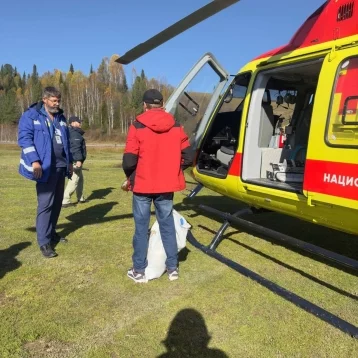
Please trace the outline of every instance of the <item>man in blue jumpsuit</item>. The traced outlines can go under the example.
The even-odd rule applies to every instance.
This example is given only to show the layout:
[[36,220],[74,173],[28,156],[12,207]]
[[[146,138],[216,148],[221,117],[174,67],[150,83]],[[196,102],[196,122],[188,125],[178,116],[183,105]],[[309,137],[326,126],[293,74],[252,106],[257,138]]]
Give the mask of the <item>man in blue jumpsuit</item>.
[[55,231],[61,208],[64,193],[65,177],[71,178],[73,170],[68,128],[62,111],[59,106],[61,101],[61,94],[55,87],[45,87],[42,100],[32,105],[25,111],[20,119],[18,131],[18,144],[22,149],[19,169],[19,173],[28,179],[36,181],[36,188],[38,205],[36,222],[37,240],[42,253],[47,259],[57,256],[54,247],[57,242],[67,240],[59,236]]

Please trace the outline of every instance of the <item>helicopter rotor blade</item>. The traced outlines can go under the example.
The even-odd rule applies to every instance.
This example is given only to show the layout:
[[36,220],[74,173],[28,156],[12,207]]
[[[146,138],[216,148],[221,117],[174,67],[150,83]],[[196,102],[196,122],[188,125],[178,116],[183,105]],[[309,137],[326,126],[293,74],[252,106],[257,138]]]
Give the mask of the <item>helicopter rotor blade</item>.
[[146,42],[141,43],[127,52],[115,61],[124,64],[128,64],[164,43],[197,24],[241,0],[213,0],[213,1],[187,16],[164,30],[146,41]]

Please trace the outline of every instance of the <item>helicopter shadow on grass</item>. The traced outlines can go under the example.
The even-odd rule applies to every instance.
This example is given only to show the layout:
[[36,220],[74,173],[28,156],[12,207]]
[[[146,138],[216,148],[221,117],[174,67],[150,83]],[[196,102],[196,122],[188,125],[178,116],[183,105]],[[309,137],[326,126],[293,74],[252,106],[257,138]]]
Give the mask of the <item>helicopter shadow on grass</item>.
[[[289,216],[273,212],[268,212],[259,214],[242,216],[242,218],[269,229],[277,231],[284,234],[325,249],[356,260],[358,259],[358,241],[355,236],[314,224]],[[243,208],[247,208],[247,204],[222,196],[216,196],[204,195],[195,197],[190,199],[184,198],[183,202],[175,205],[177,211],[190,209],[195,212],[190,217],[204,216],[216,221],[221,225],[224,221],[219,217],[200,209],[198,205],[205,205],[227,213],[234,213]],[[294,252],[343,271],[352,275],[357,276],[357,272],[354,270],[316,255],[264,235],[259,234],[254,231],[245,230],[244,231],[252,235],[276,245],[282,246]],[[233,224],[232,228],[239,228],[238,225]],[[215,231],[207,229],[215,235]],[[216,228],[219,229],[220,225]]]
[[[258,255],[272,262],[292,271],[297,273],[302,276],[329,289],[338,293],[344,296],[358,301],[358,296],[351,293],[347,292],[312,275],[302,270],[283,262],[248,245],[237,239],[231,238],[234,236],[242,232],[240,231],[235,231],[223,235],[224,239],[229,241],[237,245]],[[217,233],[213,230],[208,228],[201,225],[197,226],[215,235]]]

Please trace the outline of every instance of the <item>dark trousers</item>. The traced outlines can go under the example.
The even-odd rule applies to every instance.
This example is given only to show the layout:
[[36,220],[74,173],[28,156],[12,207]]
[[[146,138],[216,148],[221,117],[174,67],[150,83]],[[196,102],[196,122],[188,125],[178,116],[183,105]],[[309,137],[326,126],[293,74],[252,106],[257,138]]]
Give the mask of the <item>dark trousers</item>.
[[66,168],[54,168],[51,172],[49,179],[47,183],[37,183],[36,186],[38,206],[37,210],[36,227],[38,244],[41,246],[50,243],[51,239],[55,233],[55,230],[62,206],[62,202],[64,193]]
[[146,194],[137,194],[133,193],[133,213],[135,224],[135,233],[133,239],[133,246],[134,252],[132,257],[134,270],[140,273],[144,273],[147,266],[148,237],[148,233],[151,211],[151,203],[154,202],[156,217],[157,218],[162,241],[167,258],[166,261],[166,266],[168,270],[176,270],[178,263],[178,251],[176,237],[176,233],[173,215],[173,193],[161,194],[154,194],[150,195]]

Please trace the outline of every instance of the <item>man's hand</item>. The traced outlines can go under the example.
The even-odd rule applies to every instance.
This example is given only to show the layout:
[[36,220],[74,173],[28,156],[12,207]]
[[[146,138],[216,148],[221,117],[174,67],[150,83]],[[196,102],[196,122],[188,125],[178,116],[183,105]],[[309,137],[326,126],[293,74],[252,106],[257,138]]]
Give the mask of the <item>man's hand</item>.
[[128,192],[130,189],[130,182],[128,179],[126,180],[122,183],[121,188],[122,190]]
[[81,161],[77,161],[76,163],[76,167],[79,168],[83,167],[82,166],[82,162]]
[[35,178],[36,179],[40,179],[42,176],[42,168],[39,162],[35,161],[37,162],[33,162],[32,165],[33,170],[33,174]]

